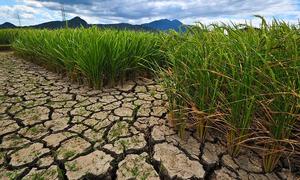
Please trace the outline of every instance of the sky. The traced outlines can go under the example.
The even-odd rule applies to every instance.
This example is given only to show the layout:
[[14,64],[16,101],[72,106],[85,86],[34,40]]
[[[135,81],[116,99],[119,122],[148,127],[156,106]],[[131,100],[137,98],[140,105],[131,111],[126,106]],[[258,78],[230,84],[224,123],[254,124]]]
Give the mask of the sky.
[[146,23],[154,20],[163,19],[177,19],[186,24],[193,24],[196,22],[201,22],[207,24],[219,22],[230,23],[230,22],[239,23],[250,22],[255,25],[260,21],[253,15],[260,15],[265,17],[269,21],[274,18],[286,21],[290,23],[298,24],[300,17],[300,0],[0,0],[0,24],[6,22],[10,22],[16,25],[31,25],[54,20],[63,20],[61,10],[64,7],[67,20],[68,19],[79,16],[91,24],[96,24],[101,23],[105,24],[110,23],[128,23],[137,24]]

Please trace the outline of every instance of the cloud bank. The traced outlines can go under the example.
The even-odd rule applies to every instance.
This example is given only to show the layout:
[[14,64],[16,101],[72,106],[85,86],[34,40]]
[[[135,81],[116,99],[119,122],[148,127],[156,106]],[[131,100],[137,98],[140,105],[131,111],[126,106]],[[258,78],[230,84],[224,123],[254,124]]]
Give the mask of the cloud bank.
[[[60,12],[62,4],[68,17],[79,16],[91,23],[115,23],[124,22],[136,24],[147,22],[163,18],[174,19],[178,19],[187,24],[191,24],[198,21],[205,23],[218,22],[218,21],[227,22],[231,21],[236,22],[241,22],[252,19],[254,15],[258,14],[266,17],[270,19],[273,17],[291,22],[292,23],[297,23],[300,16],[300,3],[296,0],[209,0],[211,1],[203,0],[16,0],[16,4],[0,6],[0,17],[9,14],[12,20],[18,12],[25,23],[39,23],[48,20],[61,20],[61,16]],[[4,20],[0,18],[0,22]]]

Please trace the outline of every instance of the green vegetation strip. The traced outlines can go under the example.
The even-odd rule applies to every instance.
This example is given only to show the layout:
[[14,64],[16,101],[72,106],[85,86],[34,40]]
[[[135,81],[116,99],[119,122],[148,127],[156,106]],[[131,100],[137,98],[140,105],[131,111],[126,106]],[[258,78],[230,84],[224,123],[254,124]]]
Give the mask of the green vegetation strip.
[[156,34],[145,32],[124,31],[112,30],[101,30],[97,28],[83,29],[66,29],[50,31],[48,30],[27,30],[19,36],[13,45],[14,49],[21,54],[26,56],[33,57],[34,62],[45,65],[49,68],[57,71],[61,71],[65,72],[74,80],[86,82],[91,86],[96,88],[100,88],[104,85],[114,85],[118,82],[135,76],[136,74],[146,72],[144,67],[148,67],[148,62],[156,62],[160,65],[161,58],[159,48],[159,38]]
[[[265,171],[270,173],[276,166],[280,158],[299,153],[300,141],[298,134],[300,125],[300,35],[299,25],[292,25],[276,20],[268,25],[262,17],[261,28],[255,28],[250,25],[221,25],[213,24],[208,26],[200,24],[192,27],[185,33],[170,32],[166,33],[158,33],[127,31],[94,28],[86,29],[40,30],[22,30],[22,34],[9,29],[10,33],[0,30],[0,42],[13,42],[13,48],[20,54],[31,59],[35,63],[41,64],[52,70],[66,73],[71,79],[81,82],[85,82],[95,88],[100,88],[105,85],[114,85],[119,82],[145,73],[154,72],[162,81],[169,99],[169,106],[170,110],[169,119],[183,137],[186,128],[194,128],[202,140],[206,138],[206,133],[209,128],[216,129],[224,133],[227,140],[228,150],[232,156],[237,156],[242,146],[254,148],[262,153]],[[5,33],[12,35],[6,37]]]
[[15,40],[18,36],[23,30],[19,29],[1,29],[0,32],[0,45],[3,45],[10,44],[15,41]]

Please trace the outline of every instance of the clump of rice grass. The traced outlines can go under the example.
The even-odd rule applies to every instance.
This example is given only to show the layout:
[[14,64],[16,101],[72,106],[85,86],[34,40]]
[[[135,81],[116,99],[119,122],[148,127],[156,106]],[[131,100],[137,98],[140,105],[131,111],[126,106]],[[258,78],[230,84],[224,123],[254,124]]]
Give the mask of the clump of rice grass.
[[292,132],[296,127],[297,120],[299,122],[300,109],[299,105],[300,101],[300,67],[299,48],[300,41],[299,30],[299,26],[292,26],[285,23],[274,20],[270,26],[264,20],[261,27],[263,38],[260,48],[264,50],[261,54],[264,58],[265,62],[264,67],[259,70],[258,74],[264,83],[260,86],[262,95],[261,106],[262,117],[260,114],[260,120],[259,124],[262,131],[266,132],[267,139],[262,141],[264,145],[265,150],[263,158],[263,165],[266,172],[270,172],[274,170],[280,158],[291,149],[300,142],[298,137],[292,137]]
[[102,30],[95,27],[87,29],[81,28],[77,29],[45,30],[27,30],[14,42],[13,46],[16,51],[23,55],[34,57],[34,61],[40,64],[47,65],[48,68],[58,71],[66,72],[73,80],[86,82],[91,86],[95,88],[101,88],[105,85],[113,85],[134,76],[139,73],[146,72],[145,67],[148,61],[155,61],[159,63],[161,59],[158,42],[159,38],[157,34],[146,32],[123,31],[107,29]]
[[204,139],[207,128],[218,128],[214,123],[218,119],[222,121],[226,131],[226,135],[228,151],[232,156],[238,156],[241,146],[263,149],[263,152],[268,152],[263,155],[263,165],[266,172],[271,172],[276,166],[280,158],[284,156],[288,149],[293,148],[292,143],[299,142],[299,137],[291,136],[291,132],[295,129],[296,122],[299,117],[300,68],[299,49],[300,40],[299,25],[290,25],[284,22],[275,20],[269,25],[261,16],[262,22],[260,28],[255,28],[249,24],[236,25],[214,24],[207,26],[200,24],[191,28],[185,34],[173,33],[168,35],[162,48],[169,60],[169,67],[160,69],[158,73],[162,78],[170,103],[171,117],[180,134],[187,128],[192,127],[196,129],[200,138]]
[[21,30],[17,29],[1,29],[0,32],[0,45],[8,45],[14,42]]
[[[263,165],[266,172],[271,172],[275,168],[278,163],[279,159],[283,156],[284,153],[288,153],[289,149],[293,148],[293,143],[295,146],[298,142],[292,139],[292,132],[295,126],[298,117],[299,121],[299,107],[297,107],[297,97],[291,94],[276,94],[273,98],[262,104],[264,111],[264,115],[258,124],[260,125],[261,129],[263,129],[265,134],[267,138],[263,139],[261,143],[264,145]],[[281,103],[283,102],[290,102],[288,103]]]
[[[201,31],[192,30],[190,34],[185,34],[177,36],[175,32],[165,39],[165,41],[169,42],[166,53],[168,57],[169,63],[168,69],[161,72],[163,77],[163,82],[167,92],[168,96],[171,101],[169,104],[170,105],[171,113],[174,114],[174,120],[177,127],[183,133],[185,128],[189,126],[195,126],[199,137],[203,140],[206,134],[206,127],[214,117],[208,117],[216,112],[217,103],[216,98],[218,96],[219,88],[223,78],[215,74],[208,72],[211,67],[210,59],[206,58],[206,53],[210,51],[212,47],[206,46],[206,42],[201,39],[206,38],[204,33]],[[187,125],[185,119],[189,116],[191,121]],[[205,39],[210,43],[211,39]],[[177,43],[171,43],[175,41]]]

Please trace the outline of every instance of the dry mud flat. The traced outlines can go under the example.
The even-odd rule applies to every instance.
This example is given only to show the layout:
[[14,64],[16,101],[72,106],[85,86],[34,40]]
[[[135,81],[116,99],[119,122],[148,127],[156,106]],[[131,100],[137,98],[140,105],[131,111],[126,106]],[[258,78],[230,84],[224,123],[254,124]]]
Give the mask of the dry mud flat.
[[144,180],[165,179],[259,179],[263,180],[290,179],[297,179],[296,175],[290,174],[286,167],[270,174],[263,174],[260,157],[254,152],[245,151],[238,158],[233,159],[228,155],[224,146],[216,134],[209,136],[205,144],[201,145],[191,132],[187,132],[186,139],[180,139],[174,131],[166,124],[167,105],[166,96],[162,88],[153,81],[148,79],[140,79],[133,82],[128,82],[123,86],[101,90],[92,90],[82,86],[70,83],[65,79],[40,67],[16,57],[9,53],[1,52],[0,58],[0,179],[138,179]]

